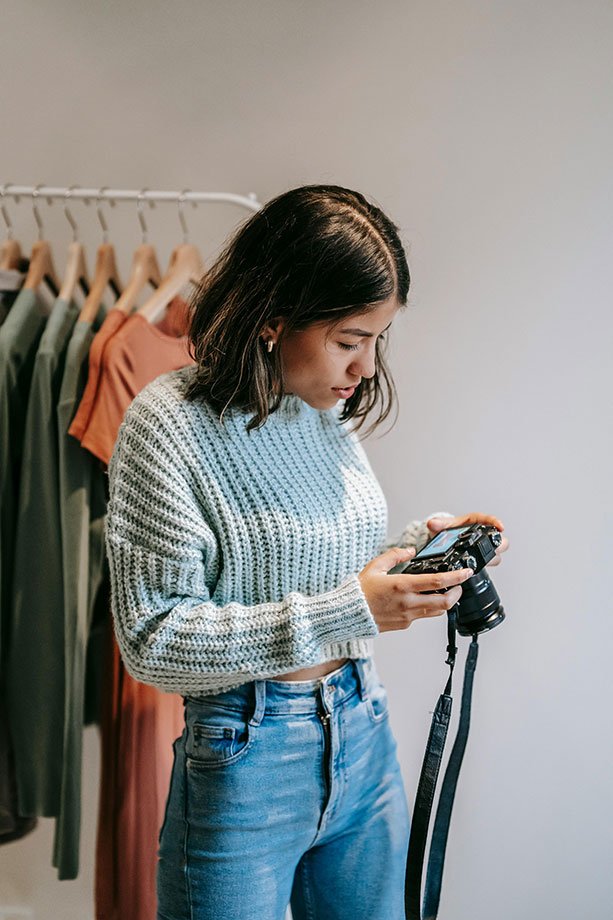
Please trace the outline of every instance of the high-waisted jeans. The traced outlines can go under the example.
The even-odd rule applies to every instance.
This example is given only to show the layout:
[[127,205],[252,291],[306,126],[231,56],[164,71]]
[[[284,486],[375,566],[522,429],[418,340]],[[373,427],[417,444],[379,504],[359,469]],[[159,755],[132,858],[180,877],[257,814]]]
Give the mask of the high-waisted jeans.
[[185,701],[185,729],[174,745],[174,763],[164,823],[161,827],[157,887],[159,920],[283,920],[290,901],[293,920],[404,920],[404,881],[409,833],[409,814],[397,754],[397,744],[390,726],[387,695],[371,659],[354,659],[319,680],[293,682],[256,680],[219,694]]

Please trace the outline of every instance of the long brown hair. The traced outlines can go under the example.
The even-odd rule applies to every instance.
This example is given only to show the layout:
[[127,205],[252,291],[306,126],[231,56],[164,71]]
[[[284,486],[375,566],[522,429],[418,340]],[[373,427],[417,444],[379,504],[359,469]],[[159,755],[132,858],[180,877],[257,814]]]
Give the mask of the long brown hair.
[[[336,185],[306,185],[289,190],[273,199],[240,226],[203,277],[190,302],[189,351],[197,366],[185,396],[188,400],[204,399],[218,411],[223,424],[223,412],[232,406],[255,412],[246,429],[259,428],[278,407],[285,393],[279,345],[287,332],[304,330],[313,323],[327,322],[331,325],[355,313],[367,313],[394,294],[401,308],[405,307],[411,278],[397,226],[379,209],[358,192]],[[357,419],[356,431],[380,399],[383,408],[365,437],[389,415],[397,393],[384,357],[385,339],[376,342],[374,377],[364,378],[351,398],[346,399],[339,420]],[[268,353],[262,337],[263,326],[279,316],[286,320],[272,353]]]

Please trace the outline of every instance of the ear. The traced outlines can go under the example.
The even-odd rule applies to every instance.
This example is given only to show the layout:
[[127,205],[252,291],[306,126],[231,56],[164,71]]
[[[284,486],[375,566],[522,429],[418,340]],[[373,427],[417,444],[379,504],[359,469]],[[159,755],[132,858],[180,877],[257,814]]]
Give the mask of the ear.
[[265,341],[272,337],[275,341],[285,326],[286,320],[282,317],[275,317],[265,326],[261,329],[260,334]]

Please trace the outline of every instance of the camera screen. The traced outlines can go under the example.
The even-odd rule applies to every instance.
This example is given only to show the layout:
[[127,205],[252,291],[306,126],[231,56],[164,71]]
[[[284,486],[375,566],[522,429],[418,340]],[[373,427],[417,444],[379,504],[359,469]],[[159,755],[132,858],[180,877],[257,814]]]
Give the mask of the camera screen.
[[470,529],[468,525],[467,527],[453,528],[441,532],[413,558],[425,558],[446,553],[455,543],[459,535]]

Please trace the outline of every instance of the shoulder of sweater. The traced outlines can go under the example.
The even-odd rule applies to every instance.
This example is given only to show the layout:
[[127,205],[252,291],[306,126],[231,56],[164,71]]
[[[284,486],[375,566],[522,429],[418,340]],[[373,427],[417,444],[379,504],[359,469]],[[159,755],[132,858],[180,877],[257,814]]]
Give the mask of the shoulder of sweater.
[[144,459],[144,455],[165,453],[172,446],[185,440],[185,431],[189,428],[188,417],[191,412],[198,411],[202,412],[202,408],[195,406],[184,398],[188,375],[185,373],[193,368],[190,366],[162,374],[146,385],[131,402],[125,413],[118,432],[113,453],[108,466],[109,475],[112,479],[119,456],[125,457],[129,454],[131,459]]
[[120,429],[131,428],[141,422],[150,422],[156,425],[156,430],[161,434],[165,434],[181,419],[197,414],[203,418],[210,417],[213,421],[215,417],[213,410],[203,402],[193,402],[185,398],[186,388],[194,369],[193,364],[189,366],[165,373],[157,377],[143,388],[131,402],[126,412]]
[[[228,420],[227,414],[222,424],[215,409],[203,400],[187,400],[185,393],[195,371],[195,364],[160,375],[144,387],[131,403],[126,412],[120,428],[117,443],[126,436],[140,430],[148,442],[167,443],[181,441],[184,445],[196,441],[224,438],[224,430]],[[347,435],[355,442],[356,436],[351,430],[351,425],[341,424],[339,417],[343,407],[339,405],[318,414],[327,417],[327,424],[337,429],[343,429],[342,434]],[[284,425],[285,415],[273,413],[273,424],[277,431]],[[307,420],[315,410],[309,409],[302,415]],[[288,397],[288,402],[292,402],[295,397]],[[244,448],[248,442],[241,439]]]

